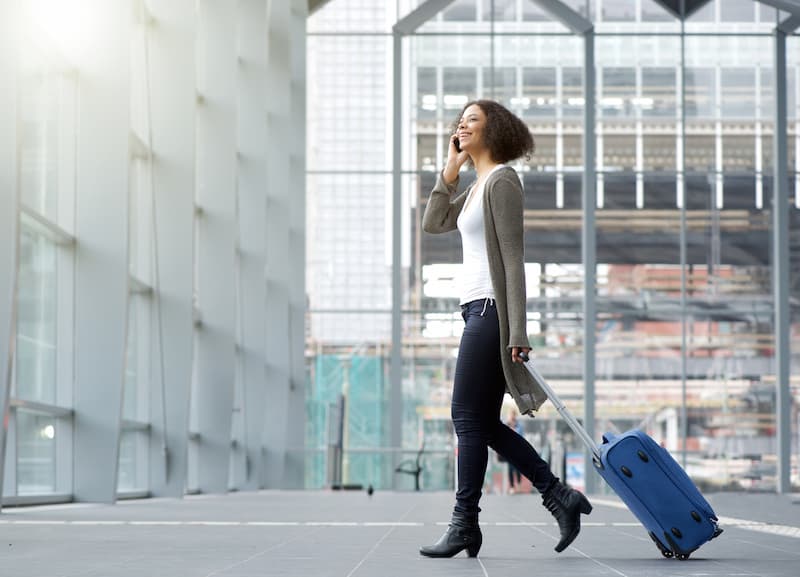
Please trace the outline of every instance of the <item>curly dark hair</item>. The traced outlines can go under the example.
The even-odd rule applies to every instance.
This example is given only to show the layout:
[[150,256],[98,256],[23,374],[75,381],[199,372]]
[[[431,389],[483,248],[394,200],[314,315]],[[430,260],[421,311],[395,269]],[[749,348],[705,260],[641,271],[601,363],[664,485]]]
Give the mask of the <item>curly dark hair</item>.
[[468,102],[463,107],[459,116],[450,127],[454,133],[457,128],[459,121],[468,107],[472,105],[477,105],[482,109],[487,118],[486,124],[483,132],[484,141],[492,156],[493,160],[499,163],[504,163],[512,161],[524,156],[526,160],[529,160],[535,149],[534,139],[526,124],[504,106],[492,100],[481,99]]

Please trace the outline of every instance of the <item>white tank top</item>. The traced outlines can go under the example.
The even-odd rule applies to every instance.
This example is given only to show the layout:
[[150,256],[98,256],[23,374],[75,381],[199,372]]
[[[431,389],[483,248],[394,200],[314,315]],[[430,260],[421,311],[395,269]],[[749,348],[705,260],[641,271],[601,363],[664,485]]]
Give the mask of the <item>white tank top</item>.
[[483,205],[485,183],[494,172],[505,165],[500,164],[493,168],[480,186],[475,185],[470,192],[464,206],[457,219],[457,227],[460,232],[462,240],[463,264],[459,278],[459,286],[461,290],[460,301],[462,305],[475,300],[495,297],[490,275],[486,245]]

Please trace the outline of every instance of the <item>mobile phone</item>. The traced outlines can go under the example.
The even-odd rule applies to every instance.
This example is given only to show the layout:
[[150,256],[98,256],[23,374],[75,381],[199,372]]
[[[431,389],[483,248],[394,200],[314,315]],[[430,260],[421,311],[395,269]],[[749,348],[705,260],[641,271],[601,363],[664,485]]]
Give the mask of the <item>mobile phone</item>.
[[452,142],[454,142],[455,148],[459,153],[462,151],[460,145],[459,139],[457,138]]

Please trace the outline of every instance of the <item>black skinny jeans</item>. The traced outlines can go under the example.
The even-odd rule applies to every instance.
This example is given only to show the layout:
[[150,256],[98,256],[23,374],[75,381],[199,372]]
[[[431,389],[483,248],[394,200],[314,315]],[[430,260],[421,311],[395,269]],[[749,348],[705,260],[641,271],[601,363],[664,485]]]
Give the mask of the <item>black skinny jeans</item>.
[[[532,482],[542,494],[556,478],[547,464],[527,441],[499,420],[505,388],[505,380],[501,362],[499,323],[495,303],[481,299],[462,305],[462,315],[466,324],[461,340],[456,366],[451,414],[458,440],[458,489],[456,495],[456,511],[467,514],[476,514],[488,461],[488,446],[495,450]],[[510,350],[501,353],[511,354]]]

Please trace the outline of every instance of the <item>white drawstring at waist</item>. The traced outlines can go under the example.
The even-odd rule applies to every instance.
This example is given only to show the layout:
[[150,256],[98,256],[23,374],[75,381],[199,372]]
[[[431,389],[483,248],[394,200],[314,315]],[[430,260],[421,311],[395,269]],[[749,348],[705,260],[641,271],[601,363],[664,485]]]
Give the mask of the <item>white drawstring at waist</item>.
[[485,316],[485,313],[488,305],[494,305],[494,299],[490,297],[485,298],[484,306],[482,312],[480,316]]

